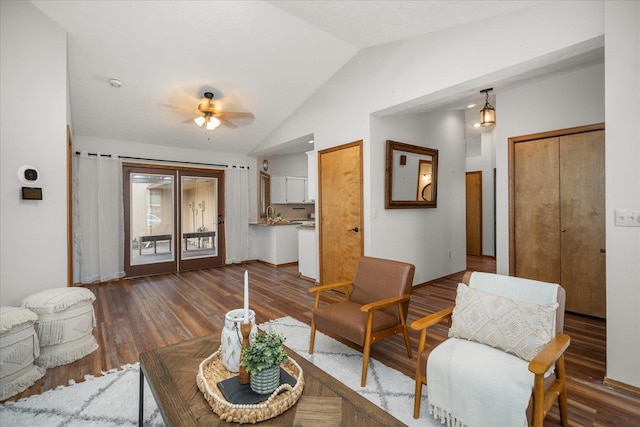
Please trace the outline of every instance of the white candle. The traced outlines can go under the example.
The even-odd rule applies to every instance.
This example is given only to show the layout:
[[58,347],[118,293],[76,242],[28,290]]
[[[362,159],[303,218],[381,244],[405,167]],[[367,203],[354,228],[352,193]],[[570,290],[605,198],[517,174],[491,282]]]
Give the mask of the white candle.
[[248,277],[248,271],[245,271],[244,280],[244,322],[248,322],[249,320],[249,298]]

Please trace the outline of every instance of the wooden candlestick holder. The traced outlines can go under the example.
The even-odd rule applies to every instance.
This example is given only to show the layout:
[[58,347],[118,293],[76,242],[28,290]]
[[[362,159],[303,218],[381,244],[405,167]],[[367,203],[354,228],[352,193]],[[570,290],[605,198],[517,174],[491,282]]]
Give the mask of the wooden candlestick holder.
[[[251,322],[241,322],[240,327],[242,336],[241,355],[241,360],[244,353],[245,348],[249,347],[250,343],[249,337],[252,327]],[[250,381],[250,373],[246,371],[246,368],[242,366],[239,366],[239,384],[248,384]]]

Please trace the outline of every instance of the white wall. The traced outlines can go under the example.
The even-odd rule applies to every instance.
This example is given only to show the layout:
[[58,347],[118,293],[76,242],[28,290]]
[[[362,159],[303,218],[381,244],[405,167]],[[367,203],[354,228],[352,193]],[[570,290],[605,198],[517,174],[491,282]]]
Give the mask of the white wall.
[[[66,34],[61,28],[29,3],[24,1],[1,1],[0,6],[0,91],[1,95],[0,116],[1,129],[0,138],[0,209],[0,300],[2,305],[18,305],[25,296],[41,290],[67,286],[66,147],[67,104]],[[43,188],[43,201],[24,201],[20,199],[20,188],[24,185],[18,180],[17,172],[20,167],[27,164],[35,166],[41,177],[35,186]]]
[[283,155],[268,157],[269,163],[269,170],[266,172],[274,176],[285,176],[308,177],[308,166],[307,155],[304,153],[297,153],[295,154]]
[[[379,197],[372,198],[365,252],[370,255],[413,263],[416,267],[414,283],[419,284],[466,269],[465,189],[465,164],[464,111],[436,113],[371,118],[371,186]],[[386,158],[386,139],[436,149],[438,149],[437,208],[423,209],[385,209],[384,195]]]
[[605,76],[606,138],[605,148],[606,186],[607,297],[607,378],[640,388],[640,228],[614,227],[613,211],[616,207],[640,209],[640,24],[640,2],[624,2],[605,2],[605,24],[606,32],[605,47],[606,55]]

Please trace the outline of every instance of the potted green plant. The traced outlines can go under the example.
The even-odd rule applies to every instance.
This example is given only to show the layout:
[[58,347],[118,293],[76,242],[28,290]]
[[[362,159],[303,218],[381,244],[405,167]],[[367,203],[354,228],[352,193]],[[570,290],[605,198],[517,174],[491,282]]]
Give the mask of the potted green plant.
[[259,331],[251,345],[243,350],[240,363],[250,375],[250,384],[251,388],[255,393],[262,394],[267,394],[272,392],[278,387],[280,380],[280,364],[287,360],[288,356],[283,347],[283,343],[286,339],[282,333]]

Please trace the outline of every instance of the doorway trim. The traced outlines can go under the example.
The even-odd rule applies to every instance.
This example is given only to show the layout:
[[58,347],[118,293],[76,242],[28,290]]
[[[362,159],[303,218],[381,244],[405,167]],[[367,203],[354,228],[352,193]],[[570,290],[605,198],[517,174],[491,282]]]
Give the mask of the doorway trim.
[[[124,220],[125,246],[124,251],[124,265],[127,278],[213,267],[223,266],[225,262],[225,235],[224,228],[225,208],[224,204],[225,180],[225,173],[224,169],[191,167],[130,162],[122,163],[123,184]],[[170,245],[174,257],[172,261],[160,262],[130,266],[131,252],[130,238],[126,239],[130,232],[130,218],[127,214],[129,210],[130,198],[130,184],[127,173],[135,170],[139,170],[144,173],[172,175],[174,179],[173,198],[173,224],[172,228],[173,236]],[[213,239],[217,244],[217,256],[211,257],[182,258],[182,243],[184,239],[181,230],[182,177],[197,177],[216,178],[218,182],[217,189],[218,216],[216,221],[218,225],[217,236]],[[206,262],[213,259],[214,263]]]

